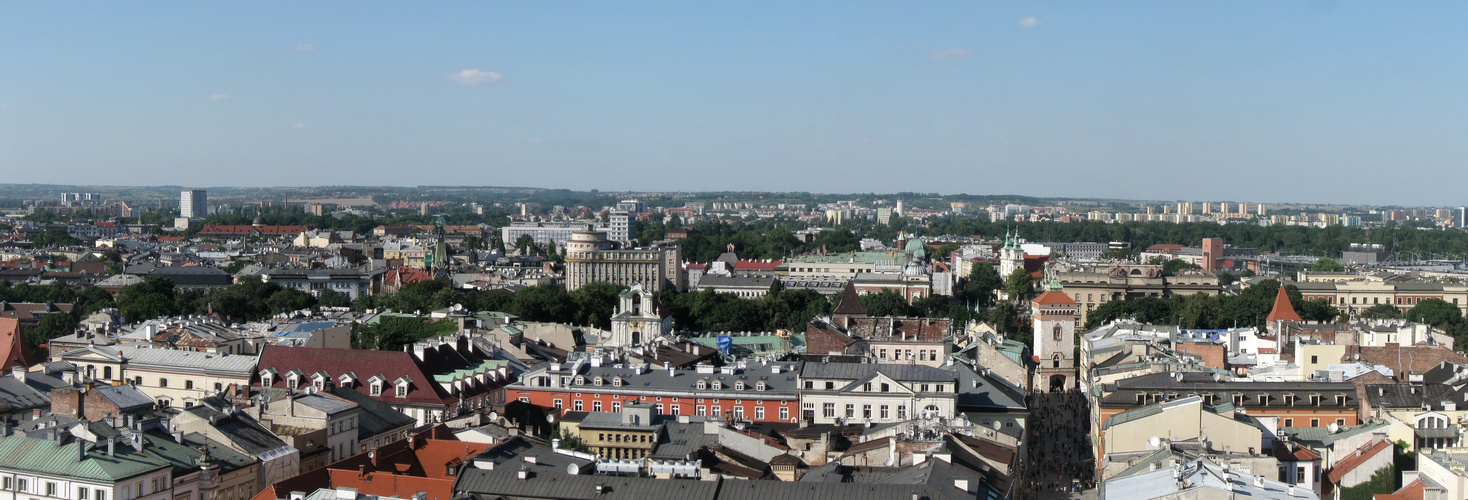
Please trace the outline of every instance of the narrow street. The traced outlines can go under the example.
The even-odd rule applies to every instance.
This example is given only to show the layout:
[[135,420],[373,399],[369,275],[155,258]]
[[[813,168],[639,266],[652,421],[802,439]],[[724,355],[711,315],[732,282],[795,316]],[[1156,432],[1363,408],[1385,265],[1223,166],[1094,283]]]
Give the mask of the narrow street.
[[1035,394],[1032,398],[1028,447],[1027,452],[1028,464],[1020,497],[1030,499],[1058,499],[1095,498],[1093,479],[1094,462],[1087,434],[1089,429],[1088,408],[1083,395],[1076,391]]

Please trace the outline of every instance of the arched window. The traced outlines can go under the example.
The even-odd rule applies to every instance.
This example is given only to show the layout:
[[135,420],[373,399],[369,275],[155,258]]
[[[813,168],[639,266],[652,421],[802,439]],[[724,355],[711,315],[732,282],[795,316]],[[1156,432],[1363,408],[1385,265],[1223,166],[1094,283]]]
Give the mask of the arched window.
[[696,385],[698,390],[703,390],[707,389],[707,385],[706,381],[702,380],[699,380]]
[[1053,340],[1057,341],[1061,341],[1063,333],[1063,328],[1061,324],[1057,324],[1052,328],[1053,336]]

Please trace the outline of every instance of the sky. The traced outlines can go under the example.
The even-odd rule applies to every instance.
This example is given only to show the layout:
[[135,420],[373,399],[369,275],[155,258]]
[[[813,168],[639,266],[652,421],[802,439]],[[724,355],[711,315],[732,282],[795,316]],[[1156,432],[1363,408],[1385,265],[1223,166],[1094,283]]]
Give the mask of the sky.
[[931,192],[1065,197],[1457,206],[1468,202],[1457,181],[1468,154],[1468,2],[1189,1],[1069,2],[263,2],[0,2],[0,182],[112,185],[260,186],[351,185],[482,185],[648,191]]

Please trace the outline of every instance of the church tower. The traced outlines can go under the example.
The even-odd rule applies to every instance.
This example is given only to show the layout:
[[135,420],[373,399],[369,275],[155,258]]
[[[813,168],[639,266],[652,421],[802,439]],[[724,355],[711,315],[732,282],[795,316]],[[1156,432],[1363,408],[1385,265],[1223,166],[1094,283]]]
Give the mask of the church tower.
[[1021,248],[1017,232],[1011,235],[1007,230],[1004,245],[1001,249],[1000,254],[1000,265],[999,272],[1002,279],[1007,279],[1015,270],[1024,268],[1024,253],[1022,248]]
[[631,288],[620,293],[617,313],[611,319],[611,328],[610,337],[604,340],[601,346],[605,348],[632,347],[643,345],[654,339],[673,332],[672,317],[668,310],[651,292],[644,290],[640,284],[635,284]]
[[1077,366],[1075,356],[1075,331],[1079,308],[1078,303],[1061,291],[1061,287],[1052,270],[1047,270],[1045,291],[1034,299],[1031,304],[1033,332],[1033,352],[1038,360],[1038,366],[1031,382],[1032,392],[1065,390],[1075,388],[1077,380]]

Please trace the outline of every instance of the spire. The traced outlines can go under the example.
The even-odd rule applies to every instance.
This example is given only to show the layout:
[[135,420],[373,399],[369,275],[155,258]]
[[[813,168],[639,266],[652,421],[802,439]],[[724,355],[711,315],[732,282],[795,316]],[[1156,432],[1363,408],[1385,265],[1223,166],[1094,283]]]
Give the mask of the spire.
[[1294,311],[1288,296],[1285,285],[1281,284],[1278,289],[1277,295],[1272,309],[1267,319],[1270,324],[1280,320],[1295,321],[1302,321],[1301,317]]
[[863,306],[852,282],[849,280],[843,290],[841,295],[832,311],[832,315],[853,316],[864,316],[868,313]]

